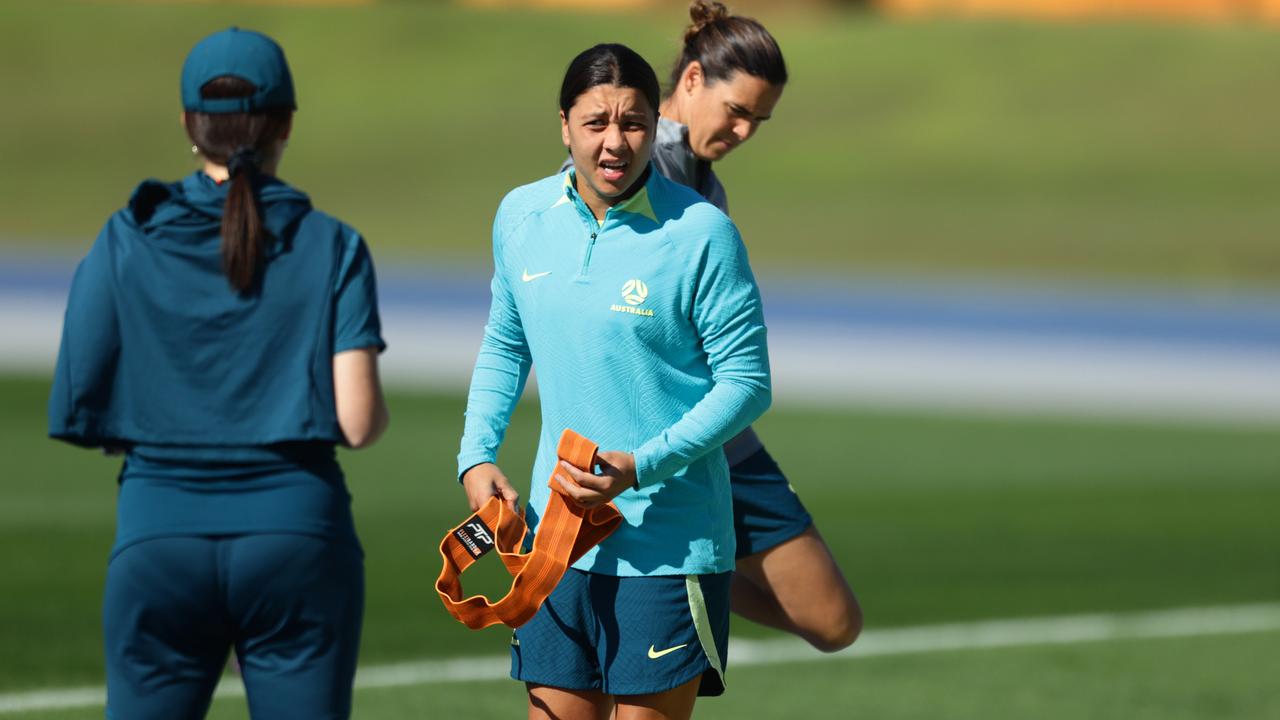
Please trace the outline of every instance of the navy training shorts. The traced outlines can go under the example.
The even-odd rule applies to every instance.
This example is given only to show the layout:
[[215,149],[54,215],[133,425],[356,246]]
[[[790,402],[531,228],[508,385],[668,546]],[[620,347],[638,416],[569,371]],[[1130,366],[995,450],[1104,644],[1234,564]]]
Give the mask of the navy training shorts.
[[640,695],[668,691],[701,676],[699,696],[722,695],[728,639],[730,573],[678,576],[620,577],[591,573],[570,568],[535,616],[514,632],[511,644],[511,678],[525,682],[571,690],[595,690],[614,695]]
[[774,460],[765,449],[761,449],[730,468],[735,533],[737,546],[736,557],[742,558],[771,549],[801,534],[813,524],[811,516]]

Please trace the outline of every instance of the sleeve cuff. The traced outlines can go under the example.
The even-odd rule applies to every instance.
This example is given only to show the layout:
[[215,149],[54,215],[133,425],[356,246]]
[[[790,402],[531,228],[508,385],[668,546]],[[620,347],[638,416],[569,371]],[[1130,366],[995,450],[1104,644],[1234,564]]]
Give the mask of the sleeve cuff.
[[655,454],[642,446],[633,453],[635,462],[636,480],[635,488],[645,487],[662,479]]
[[378,353],[382,353],[387,348],[387,344],[383,340],[378,334],[370,333],[360,335],[335,341],[333,353],[335,354],[349,350],[372,347],[377,348]]
[[488,462],[496,462],[496,458],[492,453],[478,452],[459,454],[458,463],[457,479],[460,484],[466,472],[477,465]]

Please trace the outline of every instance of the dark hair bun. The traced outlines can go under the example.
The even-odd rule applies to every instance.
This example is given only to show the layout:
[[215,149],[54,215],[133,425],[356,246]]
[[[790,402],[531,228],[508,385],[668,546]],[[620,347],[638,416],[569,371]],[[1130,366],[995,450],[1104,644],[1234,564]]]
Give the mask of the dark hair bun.
[[690,17],[692,22],[685,34],[686,41],[696,35],[707,25],[730,17],[730,13],[725,5],[719,2],[705,2],[701,0],[695,0],[690,7]]
[[695,61],[700,64],[706,82],[717,82],[728,78],[740,71],[765,80],[774,85],[784,85],[787,81],[787,72],[781,51],[776,41],[760,23],[752,18],[732,15],[723,3],[694,0],[690,6],[691,25],[685,30],[682,51],[674,66],[671,78],[671,87],[673,92],[686,68]]

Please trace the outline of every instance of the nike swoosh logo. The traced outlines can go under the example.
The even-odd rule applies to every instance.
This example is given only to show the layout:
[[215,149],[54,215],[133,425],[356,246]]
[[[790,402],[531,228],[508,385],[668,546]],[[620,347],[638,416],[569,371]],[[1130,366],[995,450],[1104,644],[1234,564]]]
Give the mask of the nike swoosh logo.
[[687,646],[689,644],[686,643],[660,651],[656,651],[653,645],[651,645],[648,651],[648,657],[651,659],[657,659]]
[[525,283],[551,274],[551,271],[549,271],[533,274],[529,274],[526,268],[523,272],[522,279]]

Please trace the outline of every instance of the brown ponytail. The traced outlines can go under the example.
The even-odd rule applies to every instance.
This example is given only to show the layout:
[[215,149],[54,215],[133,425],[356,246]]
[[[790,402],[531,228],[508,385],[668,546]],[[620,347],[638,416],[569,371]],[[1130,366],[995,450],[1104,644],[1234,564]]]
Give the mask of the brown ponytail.
[[[268,112],[219,114],[186,113],[186,127],[190,138],[202,155],[210,161],[227,166],[231,183],[224,208],[221,225],[223,270],[232,288],[241,293],[249,291],[257,283],[264,259],[266,240],[255,184],[265,153],[288,129],[291,110],[277,110]],[[224,76],[210,81],[201,88],[201,96],[207,99],[251,96],[256,90],[253,84],[235,76]]]
[[[240,161],[240,165],[235,172],[231,172],[231,185],[224,208],[221,231],[222,239],[223,270],[233,288],[240,292],[248,290],[254,284],[263,256],[263,232],[260,211],[253,187],[253,179],[257,171],[256,160],[247,158]],[[238,151],[228,160],[228,164],[246,154],[244,149]],[[257,154],[249,149],[248,154]]]
[[674,66],[671,78],[671,86],[673,90],[690,62],[699,61],[705,81],[712,83],[727,79],[735,72],[740,71],[765,80],[773,85],[785,85],[788,76],[781,50],[772,35],[755,19],[732,15],[723,3],[696,0],[690,4],[691,24],[686,29],[681,53]]

